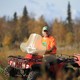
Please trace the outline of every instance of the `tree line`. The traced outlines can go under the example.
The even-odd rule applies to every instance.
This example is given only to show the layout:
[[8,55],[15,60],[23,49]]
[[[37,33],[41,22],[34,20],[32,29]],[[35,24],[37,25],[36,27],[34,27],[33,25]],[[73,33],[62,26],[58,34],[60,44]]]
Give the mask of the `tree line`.
[[46,25],[47,26],[49,26],[51,34],[52,35],[56,38],[57,44],[60,46],[72,45],[76,44],[79,45],[80,43],[80,19],[78,18],[74,20],[72,20],[71,11],[71,6],[69,1],[68,6],[68,8],[66,12],[67,12],[67,19],[66,17],[65,21],[57,19],[57,18],[53,20],[51,24],[46,22],[46,21],[43,15],[39,18],[36,20],[33,15],[29,15],[28,10],[27,12],[27,7],[25,6],[24,5],[22,17],[21,15],[19,18],[16,11],[13,15],[13,18],[11,19],[7,19],[4,17],[0,18],[0,47],[4,47],[7,46],[12,47],[19,46],[19,44],[23,41],[27,40],[30,34],[32,33],[36,33],[41,34],[42,30],[42,27]]

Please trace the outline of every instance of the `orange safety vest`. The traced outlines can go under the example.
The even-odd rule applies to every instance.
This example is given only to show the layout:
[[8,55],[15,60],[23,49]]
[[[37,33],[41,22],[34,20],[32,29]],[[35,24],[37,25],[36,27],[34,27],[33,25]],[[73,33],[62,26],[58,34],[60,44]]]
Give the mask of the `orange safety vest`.
[[54,48],[51,53],[52,54],[56,54],[56,49],[57,51],[56,44],[55,38],[54,38],[51,36],[48,37],[43,37],[42,41],[42,45],[46,46],[47,50],[50,50],[54,45]]

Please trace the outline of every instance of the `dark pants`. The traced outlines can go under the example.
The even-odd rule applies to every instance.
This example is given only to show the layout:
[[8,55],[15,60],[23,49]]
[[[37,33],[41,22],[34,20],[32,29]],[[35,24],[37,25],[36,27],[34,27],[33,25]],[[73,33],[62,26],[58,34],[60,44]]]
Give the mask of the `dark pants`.
[[53,54],[49,55],[45,55],[43,59],[44,59],[44,62],[49,63],[50,62],[54,62],[55,64],[56,60],[56,55],[55,54],[51,55]]

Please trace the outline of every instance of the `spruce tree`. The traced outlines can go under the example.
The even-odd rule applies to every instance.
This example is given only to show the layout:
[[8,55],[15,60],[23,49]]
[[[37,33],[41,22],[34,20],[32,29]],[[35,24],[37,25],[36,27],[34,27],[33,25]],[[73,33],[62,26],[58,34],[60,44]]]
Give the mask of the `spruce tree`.
[[71,11],[71,7],[70,2],[68,2],[68,6],[67,15],[68,27],[68,31],[72,32],[73,31],[72,28],[72,20]]
[[23,10],[23,14],[21,20],[21,25],[20,23],[21,29],[21,31],[23,35],[23,38],[26,37],[30,36],[28,34],[28,28],[27,23],[29,19],[28,12],[26,6],[24,6]]
[[23,17],[22,15],[23,20],[26,20],[27,22],[28,18],[28,12],[26,6],[24,6],[23,13]]
[[15,22],[18,20],[16,11],[13,16],[14,23]]

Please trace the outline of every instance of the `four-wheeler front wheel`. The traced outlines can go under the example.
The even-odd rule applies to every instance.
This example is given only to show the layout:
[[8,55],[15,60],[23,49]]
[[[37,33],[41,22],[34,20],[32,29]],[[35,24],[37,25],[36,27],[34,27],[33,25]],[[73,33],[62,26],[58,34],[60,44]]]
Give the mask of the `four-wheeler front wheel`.
[[36,71],[31,71],[28,76],[27,80],[42,80],[42,76],[40,72]]
[[7,66],[5,69],[5,74],[9,76],[14,77],[17,75],[18,71],[18,70],[11,67],[12,66]]

